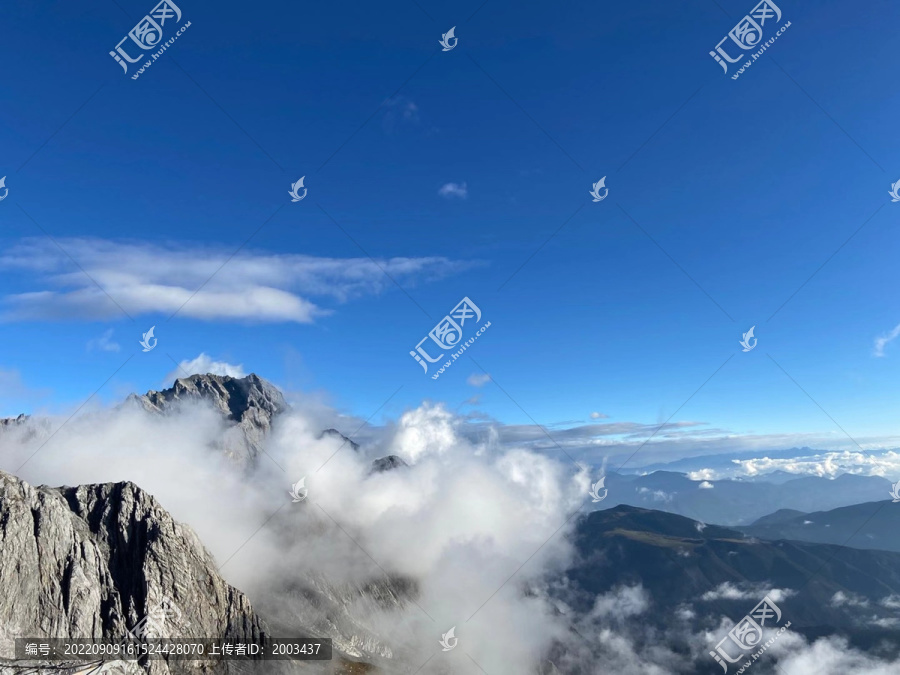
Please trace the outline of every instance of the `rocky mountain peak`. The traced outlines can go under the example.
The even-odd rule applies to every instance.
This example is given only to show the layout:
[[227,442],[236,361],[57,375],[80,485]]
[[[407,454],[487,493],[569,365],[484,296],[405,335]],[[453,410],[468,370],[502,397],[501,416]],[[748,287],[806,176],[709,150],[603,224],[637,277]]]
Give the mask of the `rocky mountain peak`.
[[0,427],[10,427],[17,426],[25,424],[28,420],[29,416],[24,414],[20,414],[16,417],[4,418],[0,418]]
[[172,387],[159,391],[152,390],[141,396],[132,394],[128,399],[129,403],[135,404],[152,413],[167,414],[174,411],[183,403],[191,401],[201,402],[214,406],[232,425],[223,441],[226,453],[240,462],[251,462],[260,453],[264,439],[271,430],[273,420],[277,415],[290,409],[281,392],[271,383],[253,373],[242,378],[210,374],[195,374],[190,376],[176,379]]
[[355,442],[334,428],[330,428],[320,432],[319,438],[329,437],[339,440],[344,444],[348,444],[349,446],[354,452],[359,451],[360,447],[358,443]]
[[188,377],[176,379],[172,387],[159,391],[150,391],[142,396],[131,395],[133,399],[139,400],[146,409],[165,413],[177,403],[188,400],[203,400],[211,403],[232,421],[240,423],[247,419],[264,417],[270,420],[274,415],[286,411],[289,407],[280,391],[272,384],[254,373],[242,378],[210,374],[195,374]]
[[371,471],[373,473],[379,473],[409,466],[403,459],[396,455],[389,455],[373,461]]

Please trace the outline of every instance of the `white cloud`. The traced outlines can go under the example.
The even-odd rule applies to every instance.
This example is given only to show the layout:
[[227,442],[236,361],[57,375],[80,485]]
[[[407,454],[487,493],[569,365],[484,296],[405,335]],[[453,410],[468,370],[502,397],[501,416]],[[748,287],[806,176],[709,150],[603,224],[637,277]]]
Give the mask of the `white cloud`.
[[[776,471],[782,471],[793,474],[833,478],[844,474],[880,476],[890,478],[900,474],[900,450],[881,450],[877,447],[872,447],[873,451],[862,453],[854,445],[854,449],[830,451],[817,451],[811,450],[799,451],[795,457],[760,457],[743,460],[733,459],[731,468],[704,469],[688,472],[687,476],[692,480],[719,480],[737,477],[753,477],[760,476]],[[886,444],[898,442],[896,438],[884,438],[879,445],[882,449]]]
[[668,493],[662,490],[656,490],[654,491],[645,487],[640,487],[636,490],[638,494],[649,495],[655,501],[669,503],[673,498],[676,493]]
[[418,408],[404,413],[398,422],[393,444],[396,453],[410,464],[414,464],[426,456],[443,454],[458,443],[457,430],[458,420],[441,404],[433,405],[425,404]]
[[171,372],[166,377],[166,383],[171,384],[175,379],[185,377],[196,374],[210,374],[242,378],[246,376],[245,372],[242,365],[235,365],[222,361],[215,361],[205,353],[201,353],[199,356],[191,360],[184,360],[179,363],[177,368]]
[[621,621],[626,618],[640,615],[648,609],[650,604],[649,593],[639,584],[635,586],[616,588],[605,594],[598,595],[595,599],[589,618],[608,619]]
[[865,597],[851,593],[846,593],[842,591],[837,591],[832,597],[829,604],[834,607],[850,606],[853,607],[868,607],[869,602]]
[[676,617],[684,621],[688,621],[694,618],[696,614],[690,606],[685,605],[681,605],[676,609],[675,613]]
[[871,624],[881,628],[890,629],[895,629],[900,627],[900,618],[894,617],[881,617],[873,616],[870,620]]
[[[367,657],[371,635],[395,651],[394,671],[411,672],[427,660],[441,632],[455,624],[461,641],[488,673],[532,673],[534,663],[568,630],[545,596],[523,593],[523,587],[539,585],[550,573],[557,577],[573,554],[569,536],[575,520],[566,520],[583,501],[584,487],[573,480],[568,465],[530,451],[472,444],[455,433],[461,420],[441,406],[426,405],[403,414],[393,435],[385,434],[380,452],[416,458],[407,470],[370,474],[371,455],[339,449],[339,440],[318,435],[335,420],[299,405],[276,421],[259,463],[248,468],[230,464],[212,449],[223,432],[221,416],[202,406],[187,405],[183,415],[152,416],[131,405],[77,415],[54,436],[4,443],[0,469],[15,469],[40,446],[40,451],[22,468],[22,478],[33,484],[68,485],[134,480],[178,520],[189,525],[220,563],[226,580],[249,594],[255,608],[279,606],[298,623],[328,613],[332,607],[316,607],[304,593],[284,592],[285,588],[321,588],[324,582],[342,585],[333,592],[350,606],[323,617],[322,627],[352,620],[353,642],[341,644]],[[416,588],[409,601],[373,601],[371,595],[353,592],[385,577],[385,571],[392,577],[409,578]],[[646,606],[646,598],[631,592],[602,610],[631,615]],[[309,504],[285,506],[289,484],[306,475]],[[467,672],[469,659],[460,650],[448,656],[451,672]],[[356,429],[362,421],[345,419],[341,426]]]
[[490,375],[485,373],[473,373],[466,380],[469,385],[476,387],[481,387],[491,381]]
[[773,602],[778,603],[796,594],[796,591],[788,589],[768,588],[763,584],[753,583],[738,583],[724,582],[714,589],[703,594],[700,599],[704,601],[729,600],[760,600],[767,595]]
[[123,243],[106,240],[73,238],[59,240],[59,244],[84,269],[84,273],[73,265],[70,258],[46,240],[28,239],[0,253],[0,269],[16,270],[34,290],[4,297],[2,317],[7,320],[96,320],[122,316],[119,306],[133,316],[147,313],[178,314],[196,319],[310,323],[332,311],[313,302],[309,297],[327,298],[338,302],[395,288],[393,281],[407,286],[444,277],[471,266],[442,257],[397,258],[332,258],[244,251],[232,256],[233,250],[196,246]]
[[466,199],[468,195],[468,191],[466,182],[460,183],[449,182],[441,186],[438,191],[438,194],[448,199],[457,198],[462,199]]
[[850,646],[846,639],[838,637],[821,638],[809,645],[799,634],[789,631],[768,650],[778,658],[779,671],[796,675],[896,675],[900,666],[900,660],[887,661],[875,656],[868,655]]
[[107,329],[100,338],[93,339],[88,341],[87,346],[88,351],[99,350],[109,352],[119,352],[121,348],[119,344],[111,340],[113,329]]
[[609,417],[608,415],[598,412],[591,412],[590,414],[590,418],[595,420],[598,419],[605,419]]
[[888,333],[877,338],[876,337],[873,354],[877,357],[884,357],[884,349],[886,345],[895,339],[900,335],[900,323],[893,330]]
[[711,483],[707,481],[703,481],[699,484],[698,488],[701,489],[713,489],[714,487],[715,486]]
[[[366,661],[370,634],[394,650],[395,670],[412,672],[431,656],[440,633],[455,624],[463,649],[442,655],[448,672],[472,672],[470,652],[486,673],[533,673],[551,648],[559,647],[555,673],[597,673],[597,664],[618,675],[663,675],[714,668],[707,654],[725,631],[693,633],[682,623],[704,616],[709,606],[680,606],[674,613],[681,623],[664,636],[646,628],[656,616],[652,597],[640,586],[613,588],[591,600],[590,611],[577,615],[547,598],[547,578],[558,578],[576,554],[570,547],[571,524],[556,532],[583,499],[587,476],[572,479],[571,467],[530,450],[466,441],[461,419],[437,404],[411,409],[385,431],[377,453],[416,457],[410,468],[371,475],[366,442],[361,452],[339,451],[340,440],[317,436],[323,428],[357,429],[363,422],[317,406],[295,405],[293,411],[277,420],[265,449],[287,472],[265,459],[249,471],[236,469],[210,451],[210,440],[222,433],[222,419],[210,409],[188,407],[189,414],[154,417],[128,406],[76,416],[55,435],[6,443],[0,458],[0,469],[16,468],[42,444],[21,475],[32,484],[69,485],[134,479],[177,519],[191,526],[222,566],[226,580],[248,593],[258,611],[285,587],[318,587],[326,577],[349,585],[338,588],[341,597],[361,597],[345,611],[354,621],[354,647]],[[835,637],[808,644],[798,632],[788,630],[765,654],[789,675],[895,675],[899,664],[863,654]],[[385,573],[415,580],[415,602],[384,603],[383,609],[352,589],[370,585]],[[757,585],[724,584],[703,599],[737,599],[744,604],[733,613],[741,615],[767,594],[777,604],[794,592]],[[300,593],[280,593],[279,600],[297,623],[323,612],[327,622],[343,620]],[[309,505],[285,505],[290,483],[308,475]],[[896,629],[891,618],[873,618],[872,623]],[[887,608],[900,602],[900,597],[890,595],[880,604]],[[488,599],[469,622],[466,618]],[[425,618],[417,603],[435,619]],[[687,651],[672,645],[694,645]]]
[[386,133],[391,134],[398,130],[403,124],[412,125],[417,125],[420,120],[418,104],[403,95],[399,95],[392,98],[385,103],[384,110],[384,115],[382,119],[382,128]]

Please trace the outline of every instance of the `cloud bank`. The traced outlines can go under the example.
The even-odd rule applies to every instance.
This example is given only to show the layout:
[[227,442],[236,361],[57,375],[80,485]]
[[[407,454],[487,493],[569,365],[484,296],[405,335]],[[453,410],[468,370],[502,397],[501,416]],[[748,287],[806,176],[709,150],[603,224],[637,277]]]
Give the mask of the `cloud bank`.
[[[563,463],[525,449],[470,442],[460,434],[461,420],[442,405],[427,404],[408,411],[386,429],[378,452],[366,455],[319,433],[336,419],[301,405],[279,419],[256,466],[249,471],[228,460],[210,440],[223,437],[223,423],[219,415],[202,406],[186,405],[181,414],[154,416],[133,407],[95,410],[75,417],[54,433],[4,435],[0,466],[33,484],[64,485],[130,480],[152,494],[177,519],[191,526],[219,563],[226,580],[248,593],[258,609],[293,618],[293,625],[328,625],[336,611],[316,608],[307,597],[290,595],[295,588],[333,589],[333,595],[348,598],[357,635],[366,636],[366,645],[343,645],[366,658],[386,658],[411,673],[437,652],[441,669],[462,673],[472,670],[470,656],[489,672],[529,672],[552,641],[564,635],[565,624],[543,596],[523,593],[523,588],[553,570],[559,571],[571,555],[566,537],[568,517],[586,497],[587,478]],[[412,600],[386,607],[375,606],[358,590],[389,578],[412,579]],[[374,455],[397,454],[411,466],[373,475],[370,464]],[[310,491],[306,502],[292,505],[287,490],[303,476]],[[441,654],[437,640],[454,625],[461,649]],[[54,430],[66,419],[61,416],[50,424]],[[347,431],[359,421],[343,419]],[[204,354],[194,361],[213,362]],[[40,446],[33,459],[19,467]]]
[[[64,485],[131,480],[152,494],[175,518],[190,525],[213,554],[227,580],[247,593],[264,616],[287,615],[294,626],[319,626],[346,620],[334,607],[318,607],[303,593],[329,591],[347,601],[358,641],[339,646],[365,660],[388,662],[398,672],[449,673],[536,673],[536,663],[549,661],[557,674],[592,675],[599,664],[618,675],[661,675],[694,673],[698,662],[716,669],[707,652],[734,623],[728,617],[707,616],[708,630],[692,631],[690,622],[709,613],[706,603],[722,599],[756,600],[765,591],[778,601],[794,592],[755,585],[722,584],[677,613],[664,633],[652,626],[653,598],[639,585],[617,588],[595,597],[588,613],[578,615],[547,587],[548,578],[565,585],[561,572],[573,561],[567,518],[585,499],[589,478],[566,463],[519,445],[499,443],[497,434],[476,442],[466,437],[466,421],[439,404],[422,404],[382,429],[372,453],[358,452],[320,430],[336,425],[349,431],[361,422],[293,398],[294,411],[279,419],[256,466],[248,471],[228,460],[211,440],[223,437],[223,418],[205,407],[187,405],[181,413],[158,418],[136,408],[96,409],[59,426],[66,416],[53,420],[52,429],[19,430],[2,438],[0,466],[34,484]],[[776,664],[790,675],[892,673],[900,663],[865,655],[832,637],[811,643],[788,631],[753,669],[769,675]],[[410,600],[373,603],[362,590],[389,579],[410,579]],[[372,474],[372,457],[396,453],[411,466]],[[291,504],[287,489],[303,476],[310,493],[304,503]],[[460,648],[444,654],[436,641],[454,625]],[[891,596],[880,603],[886,608],[900,607],[900,599]],[[217,364],[203,353],[194,362]]]
[[309,298],[326,298],[338,303],[393,288],[393,281],[409,286],[438,279],[459,272],[471,264],[440,257],[396,258],[329,258],[295,254],[277,254],[195,246],[124,243],[100,239],[72,238],[57,240],[65,253],[45,239],[25,239],[0,254],[0,268],[18,272],[34,290],[4,296],[0,318],[9,321],[36,320],[103,320],[122,316],[123,310],[132,316],[151,313],[174,314],[210,321],[221,320],[310,323],[332,312]]

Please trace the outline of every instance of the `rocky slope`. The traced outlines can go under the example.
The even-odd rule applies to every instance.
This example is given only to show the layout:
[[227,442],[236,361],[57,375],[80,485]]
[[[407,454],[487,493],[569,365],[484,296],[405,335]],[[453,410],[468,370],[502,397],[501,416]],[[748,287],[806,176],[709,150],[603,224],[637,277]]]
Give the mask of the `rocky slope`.
[[878,549],[900,553],[900,505],[888,500],[864,503],[831,510],[808,513],[784,510],[763,518],[746,527],[737,528],[746,534],[768,540],[785,539],[842,545],[863,549]]
[[595,512],[579,521],[573,540],[579,557],[567,574],[570,606],[588,613],[596,597],[615,588],[640,584],[652,597],[655,611],[643,620],[648,623],[658,622],[662,628],[679,609],[693,608],[697,617],[741,616],[770,589],[782,589],[786,597],[779,605],[792,622],[792,629],[810,636],[838,633],[865,647],[885,638],[895,612],[893,605],[900,597],[900,553],[791,541],[764,541],[747,537],[737,530],[700,523],[677,515],[626,506],[618,506],[612,509]]
[[[130,482],[57,488],[34,487],[5,472],[0,472],[0,603],[0,657],[12,658],[15,637],[122,637],[161,602],[171,608],[165,627],[172,637],[200,637],[223,636],[256,640],[266,631],[246,597],[221,579],[213,560],[191,529],[174,521],[153,497]],[[205,673],[199,661],[150,661],[145,673]]]

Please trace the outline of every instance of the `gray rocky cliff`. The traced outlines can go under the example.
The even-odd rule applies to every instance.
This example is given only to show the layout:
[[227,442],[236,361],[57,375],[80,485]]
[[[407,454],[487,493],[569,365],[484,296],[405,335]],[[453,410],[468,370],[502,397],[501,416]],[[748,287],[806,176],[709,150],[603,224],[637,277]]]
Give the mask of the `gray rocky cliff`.
[[[161,601],[171,607],[165,630],[173,637],[228,637],[257,640],[265,631],[246,596],[223,581],[211,556],[190,528],[174,521],[153,497],[130,482],[55,488],[34,487],[5,472],[0,472],[0,609],[0,657],[6,659],[14,656],[14,637],[121,638]],[[167,665],[165,661],[150,661],[144,673],[201,672],[200,662],[182,661]]]

